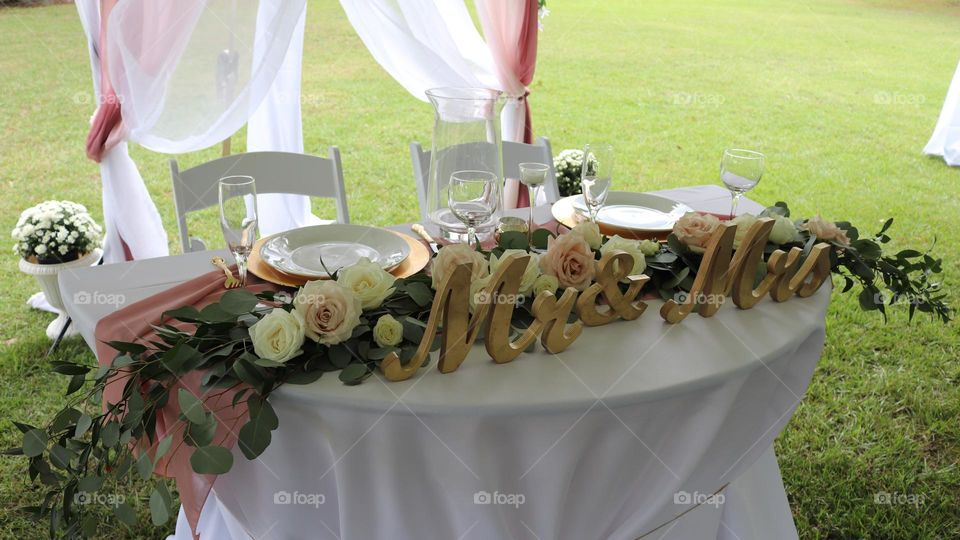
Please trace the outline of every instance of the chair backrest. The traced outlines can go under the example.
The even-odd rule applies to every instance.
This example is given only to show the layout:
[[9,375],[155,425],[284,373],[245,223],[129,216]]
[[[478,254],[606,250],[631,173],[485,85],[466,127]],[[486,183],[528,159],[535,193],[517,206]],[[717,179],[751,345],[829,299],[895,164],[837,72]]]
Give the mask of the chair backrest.
[[[503,172],[505,178],[520,178],[519,164],[526,162],[545,163],[548,167],[547,178],[542,190],[545,197],[545,203],[551,204],[560,199],[553,162],[552,150],[548,139],[544,137],[539,137],[535,144],[528,144],[505,141],[502,144],[502,152]],[[430,151],[424,151],[419,142],[413,142],[410,146],[411,159],[420,208],[421,220],[427,221],[427,190],[430,160]]]
[[170,161],[175,206],[182,250],[186,252],[206,249],[199,239],[190,237],[187,230],[186,217],[188,213],[219,205],[218,183],[220,178],[232,175],[247,175],[255,178],[257,194],[277,193],[302,195],[335,199],[338,223],[350,223],[339,149],[333,145],[329,149],[329,158],[286,152],[252,152],[227,156],[181,171],[175,158]]

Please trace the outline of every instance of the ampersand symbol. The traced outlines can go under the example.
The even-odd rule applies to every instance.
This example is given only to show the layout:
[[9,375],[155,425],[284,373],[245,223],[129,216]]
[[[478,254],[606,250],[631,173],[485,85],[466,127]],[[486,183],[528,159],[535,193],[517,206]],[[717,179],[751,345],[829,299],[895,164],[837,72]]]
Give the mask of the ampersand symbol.
[[[622,251],[614,250],[602,256],[599,265],[595,283],[582,292],[577,301],[578,314],[586,326],[597,326],[607,324],[620,318],[627,320],[637,319],[646,310],[647,304],[636,299],[649,278],[644,275],[630,275],[634,262],[632,255]],[[622,279],[630,283],[626,292],[621,292],[619,285]],[[598,309],[600,305],[605,305],[609,308],[602,312]],[[599,295],[601,303],[596,302]]]

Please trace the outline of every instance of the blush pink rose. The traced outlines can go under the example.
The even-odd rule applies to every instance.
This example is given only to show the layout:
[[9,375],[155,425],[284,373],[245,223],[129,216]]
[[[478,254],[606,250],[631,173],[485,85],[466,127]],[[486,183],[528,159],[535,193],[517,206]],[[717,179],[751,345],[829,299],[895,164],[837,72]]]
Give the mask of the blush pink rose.
[[681,217],[674,225],[673,232],[681,242],[688,246],[693,251],[699,253],[704,252],[713,234],[722,222],[716,217],[709,214],[702,214],[695,212],[688,212]]
[[586,289],[591,283],[595,274],[595,265],[594,254],[589,245],[581,234],[565,234],[558,237],[549,239],[547,252],[541,256],[539,264],[542,272],[547,275],[556,277],[561,287],[571,287],[580,291]]
[[489,266],[486,258],[472,247],[466,244],[450,244],[440,248],[431,265],[432,288],[437,289],[446,277],[451,274],[455,268],[461,264],[472,263],[471,281],[476,281],[489,275]]
[[820,240],[835,243],[846,246],[850,244],[850,240],[845,231],[840,228],[833,222],[825,220],[819,215],[808,220],[804,227],[809,232],[814,235]]
[[338,344],[350,338],[354,329],[360,322],[360,315],[362,311],[361,302],[351,290],[332,280],[319,280],[306,283],[298,292],[293,301],[296,310],[304,319],[304,332],[307,337],[321,344],[328,345]]

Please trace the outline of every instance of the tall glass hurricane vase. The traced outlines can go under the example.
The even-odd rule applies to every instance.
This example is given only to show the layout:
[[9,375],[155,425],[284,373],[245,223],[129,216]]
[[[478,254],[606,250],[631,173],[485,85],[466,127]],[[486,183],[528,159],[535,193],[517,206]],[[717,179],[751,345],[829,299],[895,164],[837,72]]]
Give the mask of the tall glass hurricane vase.
[[256,190],[254,178],[247,176],[230,176],[222,178],[219,182],[219,197],[221,225],[224,238],[229,249],[233,255],[237,264],[239,278],[242,284],[246,285],[247,265],[247,259],[257,237],[257,213]]
[[449,206],[449,186],[454,173],[461,171],[480,171],[495,176],[496,206],[487,220],[474,226],[476,235],[482,242],[494,234],[502,206],[502,186],[503,180],[501,148],[500,115],[504,102],[503,94],[496,90],[477,88],[434,88],[426,92],[435,112],[429,171],[427,179],[427,210],[430,220],[438,226],[442,239],[454,242],[466,242],[468,237],[466,224],[453,213]]

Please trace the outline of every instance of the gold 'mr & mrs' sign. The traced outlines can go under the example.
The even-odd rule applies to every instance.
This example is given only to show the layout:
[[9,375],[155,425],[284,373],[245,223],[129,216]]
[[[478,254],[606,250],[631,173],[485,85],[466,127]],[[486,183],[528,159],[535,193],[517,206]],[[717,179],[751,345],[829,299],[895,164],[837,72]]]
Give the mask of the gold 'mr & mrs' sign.
[[[485,348],[495,363],[506,363],[515,359],[539,337],[542,347],[552,353],[560,353],[578,338],[584,326],[600,326],[619,319],[634,320],[644,314],[647,304],[638,298],[649,277],[627,275],[633,264],[632,255],[616,250],[604,255],[599,261],[595,282],[578,295],[575,289],[567,288],[559,298],[549,292],[541,292],[532,305],[534,320],[519,337],[511,339],[511,321],[517,295],[530,256],[513,253],[503,260],[484,291],[484,297],[492,300],[488,303],[477,303],[473,315],[469,313],[470,264],[460,265],[438,286],[421,344],[409,362],[404,366],[395,352],[383,359],[381,369],[389,381],[409,379],[428,358],[431,345],[442,325],[438,367],[443,374],[455,371],[464,360],[486,322]],[[665,302],[660,311],[661,318],[672,324],[682,321],[696,308],[701,317],[712,317],[729,296],[740,309],[750,309],[764,296],[769,295],[774,301],[782,302],[793,296],[808,297],[818,290],[830,275],[829,244],[817,243],[801,265],[802,249],[793,246],[788,253],[778,249],[767,259],[765,276],[757,285],[755,275],[774,222],[771,218],[761,218],[749,228],[737,250],[733,250],[736,225],[724,222],[711,238],[690,291],[682,303],[672,299]],[[567,324],[575,305],[579,321]],[[629,283],[624,293],[618,285],[622,281]]]

